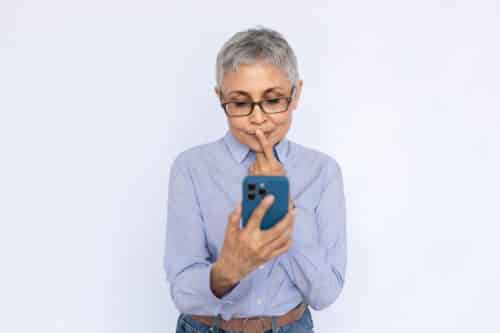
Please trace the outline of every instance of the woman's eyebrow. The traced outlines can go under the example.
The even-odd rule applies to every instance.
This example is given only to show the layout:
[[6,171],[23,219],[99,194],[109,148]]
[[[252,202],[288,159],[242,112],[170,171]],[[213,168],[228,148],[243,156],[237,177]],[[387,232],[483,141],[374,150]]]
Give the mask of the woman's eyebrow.
[[[235,94],[244,95],[250,97],[252,96],[248,93],[248,92],[240,90],[236,90],[228,93],[228,95]],[[281,90],[284,88],[278,87],[272,87],[267,89],[261,94],[264,95],[274,90],[274,91],[279,92],[281,92],[277,90]]]

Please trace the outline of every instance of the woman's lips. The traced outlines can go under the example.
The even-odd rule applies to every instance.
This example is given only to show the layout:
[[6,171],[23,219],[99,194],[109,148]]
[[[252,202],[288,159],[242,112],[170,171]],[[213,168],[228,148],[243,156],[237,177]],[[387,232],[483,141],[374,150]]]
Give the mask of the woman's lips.
[[[266,137],[270,135],[272,132],[273,131],[269,131],[267,132],[263,132]],[[257,136],[255,132],[250,132],[252,133],[248,133],[250,134],[248,135]]]
[[[271,132],[264,132],[264,135],[266,139],[269,139],[270,135]],[[251,134],[258,142],[259,140],[256,134]]]

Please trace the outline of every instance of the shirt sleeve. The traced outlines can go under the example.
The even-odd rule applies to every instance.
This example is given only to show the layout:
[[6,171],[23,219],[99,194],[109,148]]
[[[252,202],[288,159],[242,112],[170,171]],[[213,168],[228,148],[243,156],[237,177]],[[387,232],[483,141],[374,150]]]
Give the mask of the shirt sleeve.
[[297,211],[292,236],[292,245],[288,251],[279,257],[279,264],[283,266],[289,277],[302,294],[304,299],[313,309],[318,310],[324,309],[335,301],[340,294],[344,284],[345,272],[347,258],[346,247],[345,202],[342,176],[340,168],[336,161],[331,158],[326,172],[325,185],[319,199],[319,203],[314,211],[303,206],[299,203],[295,203]]
[[222,312],[222,307],[237,302],[251,290],[251,281],[248,275],[220,299],[215,295],[210,287],[210,272],[214,262],[211,258],[206,242],[206,235],[204,223],[191,174],[187,164],[183,158],[178,157],[172,164],[169,177],[167,213],[166,241],[163,266],[170,286],[170,294],[175,305],[181,313],[204,315],[216,315]]

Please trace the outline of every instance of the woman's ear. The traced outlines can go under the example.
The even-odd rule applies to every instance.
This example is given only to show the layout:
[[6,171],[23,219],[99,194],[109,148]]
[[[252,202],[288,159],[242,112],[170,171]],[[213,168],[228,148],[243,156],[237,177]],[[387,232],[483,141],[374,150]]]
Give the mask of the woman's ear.
[[221,104],[223,101],[222,93],[218,86],[215,86],[214,89],[214,91],[220,102]]
[[299,80],[295,89],[294,96],[292,102],[291,108],[290,108],[292,111],[296,109],[297,106],[300,99],[301,93],[302,92],[303,80]]
[[296,89],[296,94],[295,98],[298,103],[299,100],[301,95],[303,83],[303,80],[302,79],[298,81],[298,85]]

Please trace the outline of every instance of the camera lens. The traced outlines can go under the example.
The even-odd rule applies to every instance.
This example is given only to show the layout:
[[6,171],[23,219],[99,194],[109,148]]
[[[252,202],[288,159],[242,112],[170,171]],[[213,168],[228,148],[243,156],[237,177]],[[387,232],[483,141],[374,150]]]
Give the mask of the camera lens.
[[259,190],[259,194],[263,196],[265,196],[266,192],[266,189],[262,188],[260,189]]
[[248,189],[251,190],[255,190],[256,189],[256,185],[254,184],[248,184]]
[[249,193],[248,196],[249,201],[250,200],[254,200],[255,198],[255,194],[253,193]]

